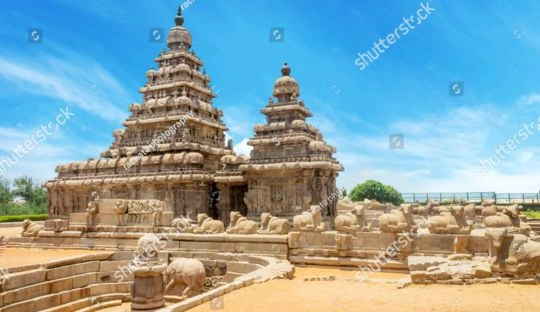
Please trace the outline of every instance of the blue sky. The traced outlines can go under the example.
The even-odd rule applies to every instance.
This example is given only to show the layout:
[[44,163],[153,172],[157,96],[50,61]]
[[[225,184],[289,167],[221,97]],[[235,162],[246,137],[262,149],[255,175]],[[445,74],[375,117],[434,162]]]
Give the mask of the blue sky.
[[[390,0],[378,1],[196,0],[184,11],[185,25],[192,33],[194,49],[204,62],[218,96],[213,103],[222,110],[238,152],[248,152],[245,141],[253,135],[253,125],[265,121],[259,111],[266,103],[283,62],[287,61],[300,85],[302,98],[314,114],[309,123],[321,128],[326,140],[337,147],[337,157],[346,168],[337,181],[339,185],[349,188],[369,177],[393,185],[401,192],[460,191],[536,192],[540,189],[540,132],[537,128],[540,109],[540,1],[430,1],[431,14],[380,54],[379,58],[362,70],[355,63],[359,53],[369,51],[375,42],[391,33],[426,2]],[[2,0],[0,14],[0,143],[0,160],[10,155],[13,148],[30,138],[41,126],[55,120],[61,108],[68,107],[75,115],[2,174],[10,178],[26,174],[41,182],[53,178],[56,164],[96,157],[110,146],[113,132],[128,115],[127,105],[143,100],[137,89],[145,83],[144,73],[166,44],[149,41],[150,28],[171,28],[180,1],[104,0],[50,0],[46,1]],[[404,149],[389,149],[389,137],[393,134],[404,134]],[[270,42],[271,30],[275,27],[284,28],[283,42]],[[463,96],[450,96],[450,82],[463,82]],[[41,29],[41,43],[29,43],[29,29]],[[514,140],[513,148],[499,154],[495,165],[496,148]],[[518,134],[524,123],[533,125],[527,137]],[[487,163],[489,156],[493,162],[480,173],[479,163]]]

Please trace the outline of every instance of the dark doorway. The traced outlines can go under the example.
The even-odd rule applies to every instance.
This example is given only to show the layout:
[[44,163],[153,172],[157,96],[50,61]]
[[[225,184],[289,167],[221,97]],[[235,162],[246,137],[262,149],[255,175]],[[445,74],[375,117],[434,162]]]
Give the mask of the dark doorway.
[[240,185],[238,186],[231,186],[230,191],[230,210],[232,211],[236,211],[240,212],[242,216],[247,216],[248,210],[244,200],[245,193],[249,190],[247,185]]

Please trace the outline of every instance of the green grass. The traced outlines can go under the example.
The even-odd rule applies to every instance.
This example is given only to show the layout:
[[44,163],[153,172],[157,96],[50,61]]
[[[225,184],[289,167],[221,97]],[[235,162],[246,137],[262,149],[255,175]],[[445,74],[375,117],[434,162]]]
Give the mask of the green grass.
[[49,215],[45,214],[33,214],[31,215],[18,215],[0,216],[0,222],[18,222],[22,221],[26,219],[29,219],[33,221],[43,221],[47,219]]
[[521,212],[529,218],[540,218],[540,211],[529,210],[525,210]]

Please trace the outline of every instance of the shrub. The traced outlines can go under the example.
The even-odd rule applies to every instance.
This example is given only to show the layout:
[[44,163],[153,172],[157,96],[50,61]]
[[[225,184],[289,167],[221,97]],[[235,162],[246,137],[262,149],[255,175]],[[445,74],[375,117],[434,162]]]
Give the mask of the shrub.
[[350,191],[350,199],[353,201],[361,201],[365,199],[374,199],[380,202],[389,203],[396,205],[403,203],[404,201],[401,195],[397,190],[390,186],[382,184],[383,183],[373,180],[368,180],[363,183],[357,185]]
[[18,215],[0,216],[0,222],[20,222],[26,219],[29,219],[33,221],[43,221],[47,219],[49,215],[45,214],[34,214],[30,215]]

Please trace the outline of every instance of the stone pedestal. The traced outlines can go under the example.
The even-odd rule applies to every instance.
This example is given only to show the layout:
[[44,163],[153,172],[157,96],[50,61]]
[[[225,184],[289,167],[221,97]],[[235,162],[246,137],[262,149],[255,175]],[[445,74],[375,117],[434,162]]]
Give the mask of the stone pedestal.
[[163,276],[163,272],[166,268],[166,264],[155,266],[138,268],[134,273],[134,282],[132,292],[133,300],[131,306],[131,311],[139,311],[159,308],[164,306],[165,302],[163,294],[164,293]]

